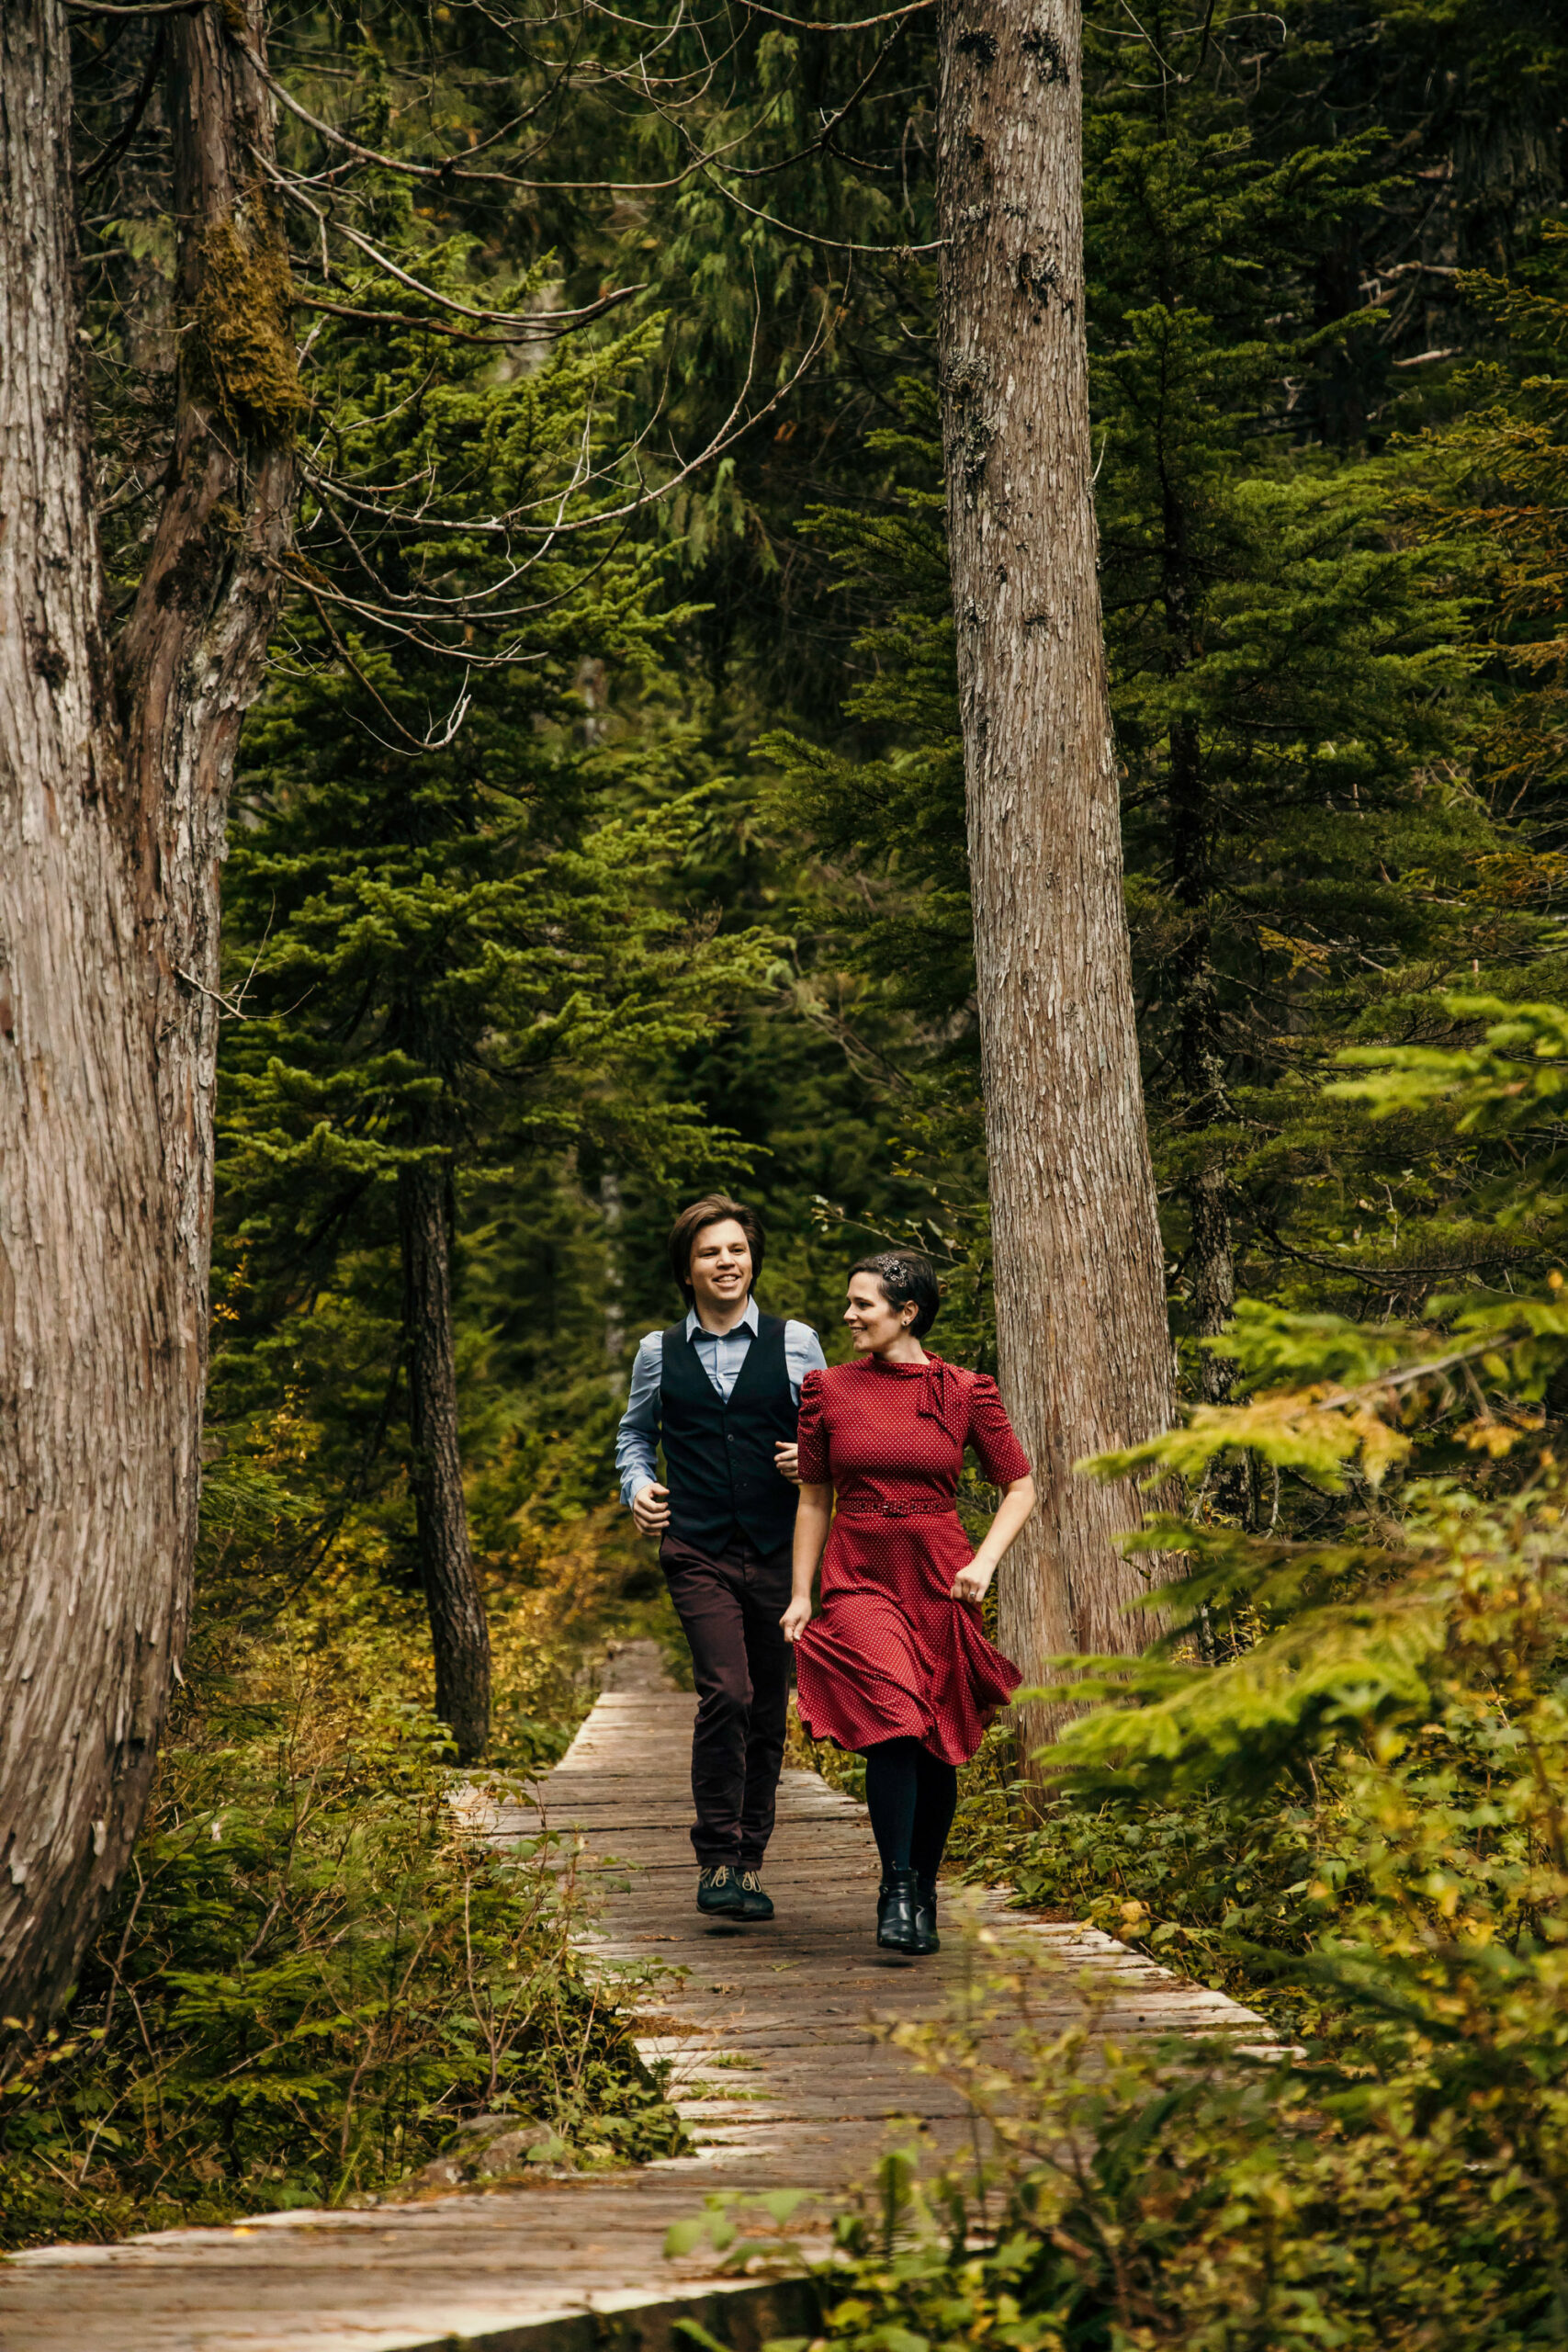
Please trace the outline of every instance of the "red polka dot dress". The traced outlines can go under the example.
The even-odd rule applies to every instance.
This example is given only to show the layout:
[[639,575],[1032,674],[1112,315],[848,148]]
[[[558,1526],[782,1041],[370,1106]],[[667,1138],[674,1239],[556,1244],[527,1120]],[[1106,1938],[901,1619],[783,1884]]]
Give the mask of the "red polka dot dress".
[[953,1765],[970,1760],[990,1720],[1018,1687],[1021,1674],[984,1636],[979,1606],[950,1599],[953,1577],[973,1555],[953,1503],[966,1444],[973,1446],[987,1478],[1004,1486],[1031,1474],[992,1380],[931,1357],[922,1364],[889,1363],[870,1356],[806,1375],[799,1409],[799,1473],[804,1483],[833,1485],[836,1509],[821,1569],[821,1609],[795,1645],[799,1713],[809,1732],[853,1751],[900,1736],[914,1736],[934,1756]]

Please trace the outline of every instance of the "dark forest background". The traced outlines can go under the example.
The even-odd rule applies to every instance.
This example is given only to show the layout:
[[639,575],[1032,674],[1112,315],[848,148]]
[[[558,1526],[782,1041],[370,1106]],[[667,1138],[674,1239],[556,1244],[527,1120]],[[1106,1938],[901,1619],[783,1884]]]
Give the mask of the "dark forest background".
[[[536,1855],[504,1867],[454,1831],[423,1594],[468,1550],[494,1652],[490,1768],[536,1768],[570,1739],[606,1636],[671,1633],[655,1563],[614,1502],[613,1438],[637,1338],[674,1313],[662,1240],[682,1200],[721,1184],[758,1203],[770,1229],[763,1305],[816,1322],[834,1355],[845,1265],[887,1238],[929,1248],[944,1272],[943,1352],[991,1363],[990,1266],[936,369],[934,25],[928,11],[817,32],[760,6],[652,27],[600,8],[279,3],[271,14],[283,180],[255,191],[288,227],[302,390],[258,347],[226,397],[295,407],[306,482],[285,616],[243,735],[227,864],[213,1343],[198,1619],[148,1830],[68,2014],[0,2106],[7,2244],[362,2196],[407,2177],[478,2108],[525,2113],[540,2160],[606,2165],[669,2151],[681,2126],[571,1947],[575,1896]],[[966,1782],[959,1859],[1262,2004],[1333,2073],[1241,2095],[1138,2063],[1075,2106],[1058,2052],[1038,2051],[1023,2255],[862,2279],[871,2314],[834,2340],[958,2340],[1031,2312],[1029,2343],[1214,2343],[1416,2344],[1562,2341],[1568,2186],[1562,2086],[1568,1600],[1561,1576],[1562,1091],[1568,991],[1565,40],[1547,13],[1506,0],[1292,0],[1282,14],[1215,5],[1096,11],[1085,28],[1086,237],[1097,494],[1137,1001],[1182,1402],[1201,1408],[1292,1383],[1348,1400],[1346,1441],[1259,1406],[1167,1442],[1192,1572],[1133,1713],[1090,1719],[1087,1779],[1043,1825],[1009,1797],[1017,1758],[994,1738]],[[164,462],[178,348],[155,18],[78,23],[82,228],[108,569],[130,598]],[[420,1489],[410,1382],[434,1334],[456,1359],[463,1528]],[[1292,2317],[1225,2333],[1260,2276],[1265,2215]],[[1443,1380],[1365,1404],[1389,1366],[1459,1333]],[[1099,2135],[1094,2194],[1047,2181],[1075,2131]],[[1420,2331],[1451,2255],[1452,2301]],[[1347,1052],[1386,1072],[1347,1089]]]
[[[211,1433],[224,1461],[282,1480],[294,1546],[358,1551],[394,1584],[418,1584],[399,1370],[406,1357],[395,1170],[423,1150],[446,1188],[470,1509],[490,1578],[525,1577],[539,1535],[607,1502],[615,1402],[637,1336],[672,1311],[661,1237],[682,1196],[720,1182],[757,1199],[771,1228],[765,1303],[833,1329],[845,1259],[887,1236],[923,1240],[949,1272],[948,1350],[988,1360],[987,1232],[933,356],[931,28],[922,17],[829,41],[754,17],[669,43],[667,104],[649,108],[626,85],[634,37],[605,17],[500,28],[480,12],[280,10],[274,58],[301,105],[383,153],[449,155],[534,107],[527,188],[356,176],[354,216],[417,277],[478,303],[572,312],[639,281],[647,290],[570,338],[496,351],[429,329],[430,305],[376,280],[374,328],[325,310],[310,322],[311,462],[296,598],[247,732],[225,899],[230,979]],[[1457,1037],[1435,993],[1561,994],[1560,478],[1552,357],[1562,322],[1562,119],[1568,53],[1529,9],[1426,5],[1382,11],[1311,1],[1282,17],[1226,8],[1094,21],[1085,74],[1089,311],[1100,532],[1145,1069],[1184,1389],[1223,1395],[1226,1370],[1194,1346],[1243,1297],[1374,1317],[1411,1313],[1431,1292],[1536,1270],[1541,1249],[1489,1213],[1486,1156],[1416,1120],[1372,1125],[1321,1093],[1345,1045]],[[483,516],[552,497],[592,443],[573,526],[513,591]],[[102,223],[101,272],[157,268],[154,221]],[[299,118],[284,119],[294,170],[342,162]],[[780,404],[693,472],[736,405]],[[404,486],[356,513],[355,481]],[[306,289],[310,220],[291,222]],[[737,166],[687,168],[698,144]]]

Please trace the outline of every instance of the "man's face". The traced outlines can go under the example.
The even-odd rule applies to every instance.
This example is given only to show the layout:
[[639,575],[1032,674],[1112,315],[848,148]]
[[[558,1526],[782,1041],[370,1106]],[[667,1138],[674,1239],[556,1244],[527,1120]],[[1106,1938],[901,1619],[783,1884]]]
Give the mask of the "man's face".
[[746,1235],[737,1220],[727,1218],[698,1229],[692,1250],[688,1273],[699,1314],[705,1306],[728,1307],[745,1301],[752,1282],[752,1261]]

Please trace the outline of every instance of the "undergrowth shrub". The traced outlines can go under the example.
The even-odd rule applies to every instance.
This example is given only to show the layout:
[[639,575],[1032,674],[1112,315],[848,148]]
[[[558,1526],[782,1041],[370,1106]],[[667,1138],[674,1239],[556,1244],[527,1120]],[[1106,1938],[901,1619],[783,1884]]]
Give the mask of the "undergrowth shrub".
[[1045,1825],[1032,1823],[1015,1804],[1002,1811],[984,1790],[961,1811],[951,1849],[953,1864],[970,1882],[1005,1881],[1028,1907],[1086,1921],[1213,1988],[1249,2001],[1261,1998],[1278,2022],[1304,2030],[1314,2005],[1306,1988],[1258,1984],[1255,1955],[1260,1946],[1279,1953],[1305,1950],[1310,1931],[1307,1894],[1322,1826],[1317,1806],[1286,1801],[1266,1815],[1205,1792],[1174,1805],[1121,1801],[1057,1805]]
[[1049,2020],[1061,2008],[1061,1980],[1026,1957],[998,1968],[994,1952],[983,1999],[965,2015],[897,2035],[922,2066],[972,2100],[1001,2151],[984,2178],[961,2172],[918,2180],[908,2154],[884,2163],[880,2193],[840,2219],[837,2264],[822,2275],[822,2352],[906,2352],[996,2342],[1024,2352],[1271,2352],[1328,2345],[1352,2352],[1483,2352],[1565,2340],[1561,2184],[1532,2174],[1509,2135],[1510,2118],[1483,2101],[1442,2101],[1438,2078],[1418,2063],[1390,2070],[1243,2060],[1215,2050],[1130,2048],[1100,2040],[1091,2020],[1064,2035]]
[[[1235,1822],[1261,1843],[1274,1806],[1305,1873],[1287,1892],[1294,1948],[1247,1942],[1230,1905],[1227,1928],[1256,1987],[1275,1977],[1298,1990],[1302,2040],[1271,2062],[1190,2046],[1115,2048],[1087,2027],[1060,2033],[1060,1977],[1027,1956],[1004,1959],[979,2007],[896,2035],[916,2059],[969,2098],[1001,2152],[987,2181],[938,2179],[920,2190],[886,2176],[896,2213],[853,2217],[844,2234],[851,2277],[831,2286],[824,2342],[857,2352],[910,2352],[994,2339],[1026,2352],[1254,2352],[1326,2344],[1353,2352],[1488,2352],[1568,2337],[1568,1476],[1545,1451],[1478,1492],[1448,1476],[1414,1481],[1382,1515],[1377,1553],[1187,1535],[1199,1565],[1169,1598],[1178,1627],[1140,1660],[1101,1660],[1091,1688],[1113,1701],[1071,1724],[1054,1754],[1089,1805],[1089,1828],[1142,1794],[1142,1824],[1194,1817],[1194,1850],[1223,1855]],[[1277,1394],[1209,1423],[1323,1461],[1317,1417],[1370,1415],[1354,1446],[1363,1472],[1429,1381]],[[1182,1639],[1181,1619],[1241,1589],[1262,1631],[1251,1649],[1206,1666]],[[1165,1521],[1148,1541],[1176,1544],[1180,1522]]]
[[[1048,1820],[1021,1828],[983,1781],[970,1794],[967,1862],[998,1864],[1030,1894],[1059,1896],[1256,2000],[1276,1996],[1299,2038],[1269,2064],[1200,2048],[1121,2050],[1054,2030],[1059,1989],[1022,1959],[999,1971],[988,2018],[962,2015],[897,2037],[988,2119],[1001,2154],[987,2183],[887,2179],[888,2211],[847,2223],[848,2280],[831,2285],[824,2342],[863,2352],[909,2352],[993,2339],[1027,2352],[1261,2352],[1309,2343],[1359,2352],[1473,2352],[1568,2342],[1568,1474],[1559,1455],[1568,1286],[1551,1271],[1539,1291],[1435,1301],[1427,1327],[1403,1329],[1247,1305],[1230,1333],[1239,1402],[1193,1408],[1183,1426],[1098,1466],[1193,1495],[1244,1488],[1237,1464],[1273,1472],[1300,1504],[1266,1534],[1205,1513],[1155,1512],[1135,1544],[1186,1562],[1157,1597],[1163,1631],[1140,1657],[1078,1660],[1056,1694],[1088,1703],[1044,1757],[1058,1792]],[[1499,1132],[1519,1143],[1520,1170],[1498,1212],[1564,1244],[1560,1109],[1568,1097],[1568,1014],[1455,1002],[1455,1013],[1494,1019],[1483,1046],[1461,1056],[1412,1048],[1359,1090],[1390,1112],[1440,1096],[1464,1133]]]
[[[325,1577],[262,1635],[209,1622],[193,1651],[189,1686],[165,1746],[152,1809],[128,1875],[62,2022],[0,2096],[0,2245],[86,2237],[383,2194],[437,2152],[464,2114],[498,2108],[535,2120],[551,2159],[587,2166],[672,2153],[682,2143],[678,2119],[637,2053],[617,2001],[637,1988],[613,1972],[588,1969],[570,1940],[581,1905],[570,1855],[545,1842],[497,1853],[470,1834],[447,1761],[446,1733],[419,1702],[429,1671],[414,1603],[405,1642],[397,1608],[357,1578]],[[569,1727],[545,1723],[537,1745],[563,1746]],[[501,1657],[512,1648],[502,1606]]]

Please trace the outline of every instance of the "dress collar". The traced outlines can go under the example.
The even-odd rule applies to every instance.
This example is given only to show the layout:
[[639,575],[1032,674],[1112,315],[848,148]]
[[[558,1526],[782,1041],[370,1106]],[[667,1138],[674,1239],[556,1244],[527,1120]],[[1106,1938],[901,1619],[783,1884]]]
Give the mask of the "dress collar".
[[759,1329],[759,1311],[753,1295],[749,1295],[745,1310],[739,1323],[731,1327],[728,1332],[721,1334],[707,1331],[702,1324],[698,1311],[694,1306],[689,1310],[685,1322],[685,1335],[689,1341],[700,1334],[716,1340],[727,1337],[734,1337],[740,1329],[746,1329],[750,1336],[755,1336]]
[[916,1408],[917,1418],[928,1418],[938,1423],[946,1434],[961,1442],[964,1433],[964,1395],[962,1378],[958,1369],[930,1351],[924,1365],[887,1363],[874,1356],[866,1361],[875,1370],[920,1380],[919,1398]]
[[929,1353],[920,1401],[917,1408],[917,1415],[936,1421],[949,1437],[963,1444],[964,1435],[965,1404],[964,1386],[956,1368],[939,1356]]

